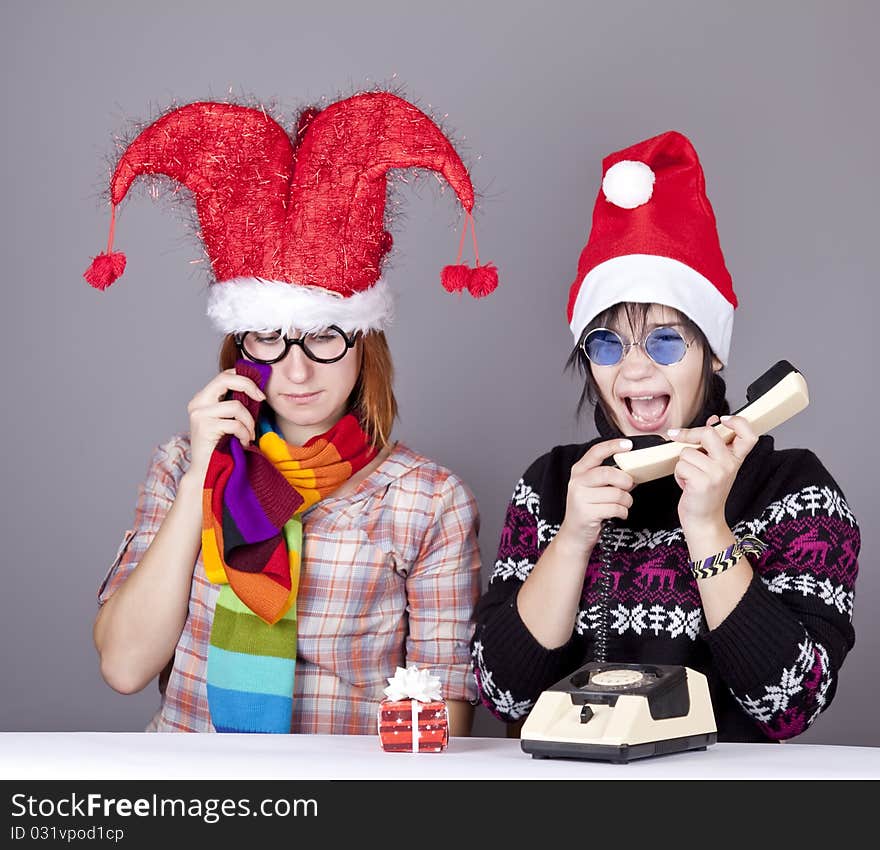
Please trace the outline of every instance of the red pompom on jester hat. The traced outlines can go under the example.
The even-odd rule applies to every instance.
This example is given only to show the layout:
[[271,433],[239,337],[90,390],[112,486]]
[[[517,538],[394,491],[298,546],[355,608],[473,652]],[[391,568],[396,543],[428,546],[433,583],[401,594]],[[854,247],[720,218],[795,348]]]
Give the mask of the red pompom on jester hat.
[[459,264],[445,266],[441,273],[441,284],[448,292],[458,292],[467,288],[471,276],[472,270],[467,265]]
[[[112,251],[115,211],[138,175],[163,174],[183,184],[193,195],[202,238],[215,277],[208,291],[208,315],[221,333],[290,327],[306,332],[335,324],[349,331],[381,329],[389,322],[394,306],[388,284],[380,278],[381,264],[393,241],[384,224],[389,169],[424,168],[438,172],[454,190],[473,231],[474,192],[468,172],[448,139],[428,116],[398,95],[380,91],[357,94],[320,110],[309,108],[301,114],[292,137],[263,110],[216,102],[196,102],[174,109],[144,129],[122,153],[110,182],[111,222],[108,250],[95,258],[84,276],[93,287],[106,290],[125,270],[125,256]],[[475,269],[444,270],[440,280],[448,291],[467,289],[475,298],[487,295],[498,285],[495,266],[480,265],[477,253]]]
[[85,279],[94,287],[102,291],[108,287],[124,273],[126,258],[124,254],[120,252],[100,253],[96,256],[84,274]]
[[[441,283],[448,292],[456,292],[466,288],[474,298],[486,297],[498,287],[498,277],[497,270],[493,264],[480,265],[479,256],[473,219],[471,213],[467,211],[465,223],[461,236],[456,264],[445,266],[441,273]],[[471,228],[476,263],[476,267],[472,269],[460,262],[468,226]]]
[[498,275],[496,267],[492,264],[488,264],[477,267],[471,271],[468,283],[468,289],[472,296],[476,298],[484,297],[488,295],[496,289],[498,285]]
[[111,223],[107,251],[96,256],[84,274],[85,279],[94,287],[103,291],[122,275],[125,269],[126,258],[123,253],[112,251],[112,247],[115,224],[115,206],[111,210]]

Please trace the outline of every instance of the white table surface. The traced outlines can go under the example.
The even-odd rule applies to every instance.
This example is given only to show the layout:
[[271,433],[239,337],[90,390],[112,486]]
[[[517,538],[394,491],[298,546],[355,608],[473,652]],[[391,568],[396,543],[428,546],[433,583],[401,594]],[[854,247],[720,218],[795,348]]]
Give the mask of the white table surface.
[[494,738],[452,738],[443,753],[385,753],[376,736],[277,735],[74,732],[4,732],[0,734],[0,779],[34,780],[131,779],[289,779],[293,780],[376,779],[751,779],[880,779],[880,748],[799,744],[714,744],[706,750],[666,755],[623,764],[555,759],[535,759],[521,750],[518,739]]

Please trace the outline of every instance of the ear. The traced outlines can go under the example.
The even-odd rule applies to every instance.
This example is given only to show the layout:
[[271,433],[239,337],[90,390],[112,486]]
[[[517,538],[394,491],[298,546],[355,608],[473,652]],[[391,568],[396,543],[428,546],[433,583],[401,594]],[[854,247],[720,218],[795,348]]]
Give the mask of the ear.
[[718,372],[723,368],[723,364],[721,362],[717,357],[718,356],[713,355],[712,360],[712,369],[714,373]]

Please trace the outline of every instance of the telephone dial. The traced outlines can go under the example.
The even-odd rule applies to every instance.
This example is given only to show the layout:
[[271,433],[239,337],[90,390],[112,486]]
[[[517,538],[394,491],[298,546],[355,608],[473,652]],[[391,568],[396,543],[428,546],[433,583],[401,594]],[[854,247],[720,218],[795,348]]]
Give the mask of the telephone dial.
[[[535,758],[570,758],[625,763],[640,758],[706,748],[717,741],[717,732],[706,675],[685,666],[612,662],[604,660],[609,618],[602,616],[598,625],[595,658],[542,693],[520,730],[521,749]],[[746,392],[746,404],[733,413],[748,420],[759,437],[804,409],[809,403],[807,386],[802,374],[786,360],[780,360],[750,385]],[[638,485],[673,473],[679,453],[689,444],[666,440],[657,435],[632,436],[633,450],[615,454],[605,462],[629,473]],[[610,569],[607,520],[599,543],[605,555],[600,573],[600,604],[607,613]],[[721,423],[713,426],[726,441],[734,433]]]

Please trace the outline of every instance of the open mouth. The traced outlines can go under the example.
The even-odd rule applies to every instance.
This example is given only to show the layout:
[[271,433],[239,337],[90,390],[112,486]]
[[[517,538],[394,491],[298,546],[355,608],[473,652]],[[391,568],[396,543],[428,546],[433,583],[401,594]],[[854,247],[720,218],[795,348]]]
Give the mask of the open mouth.
[[649,430],[658,428],[664,421],[668,408],[670,400],[669,394],[656,394],[654,395],[630,396],[623,397],[632,425],[641,430]]

